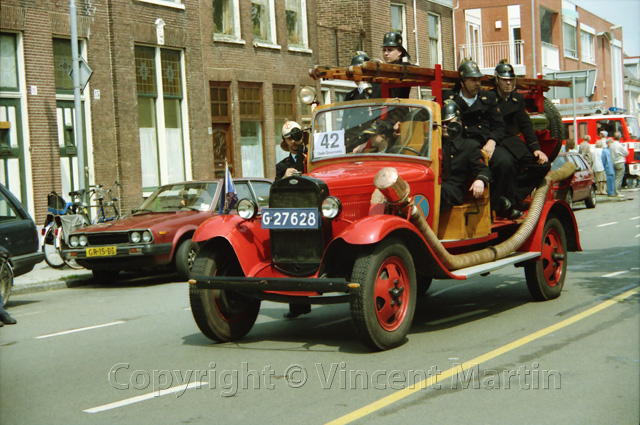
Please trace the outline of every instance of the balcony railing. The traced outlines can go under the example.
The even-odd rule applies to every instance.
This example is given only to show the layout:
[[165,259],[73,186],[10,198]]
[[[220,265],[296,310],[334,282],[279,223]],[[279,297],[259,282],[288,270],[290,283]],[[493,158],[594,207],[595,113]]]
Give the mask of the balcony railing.
[[541,51],[543,70],[545,74],[548,71],[560,71],[560,59],[559,50],[557,46],[548,43],[542,42],[541,45]]
[[501,60],[505,59],[509,61],[514,67],[523,65],[524,55],[523,48],[524,44],[524,40],[517,40],[513,42],[495,42],[475,44],[466,44],[460,46],[460,58],[470,58],[476,62],[480,68],[489,68],[493,69]]

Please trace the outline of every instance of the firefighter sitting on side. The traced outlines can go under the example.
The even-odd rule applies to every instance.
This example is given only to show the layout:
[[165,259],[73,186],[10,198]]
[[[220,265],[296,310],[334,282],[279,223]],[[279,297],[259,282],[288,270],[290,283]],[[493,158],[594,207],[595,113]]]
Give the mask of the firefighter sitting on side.
[[[491,173],[482,154],[480,146],[476,141],[465,137],[462,133],[461,110],[455,102],[448,101],[442,109],[442,149],[443,153],[441,195],[440,211],[445,211],[463,203],[464,191],[469,190],[475,198],[481,197],[485,188],[491,181]],[[474,179],[470,187],[466,187],[469,171]]]

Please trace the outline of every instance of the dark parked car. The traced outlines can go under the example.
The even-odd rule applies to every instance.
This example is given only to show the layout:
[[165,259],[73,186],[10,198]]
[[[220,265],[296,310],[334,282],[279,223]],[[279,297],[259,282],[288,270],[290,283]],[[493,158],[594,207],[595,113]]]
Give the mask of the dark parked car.
[[[163,267],[175,269],[182,279],[187,279],[194,259],[198,251],[198,245],[190,241],[195,230],[202,222],[218,214],[220,198],[224,203],[223,188],[223,180],[216,181],[194,181],[164,185],[151,194],[131,216],[82,228],[72,232],[62,250],[64,257],[75,259],[78,264],[92,271],[96,278],[102,280],[115,278],[120,271],[153,270]],[[233,181],[238,199],[250,198],[260,206],[268,205],[269,192],[272,181],[267,179],[238,178]]]
[[571,207],[576,202],[584,201],[587,208],[595,208],[597,202],[596,197],[596,189],[595,174],[583,156],[576,152],[561,152],[552,164],[552,170],[558,169],[568,161],[572,162],[577,166],[573,177],[569,185],[558,186],[557,182],[555,186],[556,192],[556,199],[564,199]]
[[[36,264],[43,260],[43,254],[39,250],[39,238],[37,229],[34,222],[26,210],[15,196],[6,188],[0,183],[0,246],[6,249],[5,253],[8,252],[8,258],[15,277],[26,273],[32,270]],[[3,298],[7,299],[11,289],[10,283],[6,289],[4,284],[2,288]]]

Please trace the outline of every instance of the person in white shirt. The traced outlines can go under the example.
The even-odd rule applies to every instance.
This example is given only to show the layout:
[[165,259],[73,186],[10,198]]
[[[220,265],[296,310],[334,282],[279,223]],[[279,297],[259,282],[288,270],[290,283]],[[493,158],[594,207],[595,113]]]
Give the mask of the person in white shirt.
[[621,136],[620,132],[614,132],[614,140],[609,144],[615,172],[615,196],[620,197],[624,196],[620,193],[625,171],[625,161],[630,151],[620,143]]

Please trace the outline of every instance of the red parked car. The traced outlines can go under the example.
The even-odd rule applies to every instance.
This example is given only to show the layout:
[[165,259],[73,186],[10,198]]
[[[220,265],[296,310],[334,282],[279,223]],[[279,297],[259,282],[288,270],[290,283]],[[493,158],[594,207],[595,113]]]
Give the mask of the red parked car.
[[595,175],[588,163],[582,155],[576,152],[561,152],[552,164],[552,170],[558,169],[564,165],[567,161],[571,161],[577,166],[569,186],[566,181],[555,184],[556,195],[556,199],[564,199],[572,208],[574,202],[579,202],[584,201],[587,208],[595,208],[597,203],[596,196],[597,190],[596,186]]
[[[114,279],[121,270],[155,270],[161,267],[175,268],[182,279],[187,279],[194,259],[198,251],[198,246],[190,240],[197,226],[212,217],[218,215],[220,198],[223,191],[223,180],[216,181],[196,181],[177,183],[161,186],[136,209],[131,216],[82,228],[71,233],[62,252],[65,257],[75,259],[79,265],[91,270],[96,278],[101,280]],[[259,206],[267,206],[272,180],[257,178],[239,178],[233,181],[238,199],[249,198]]]

